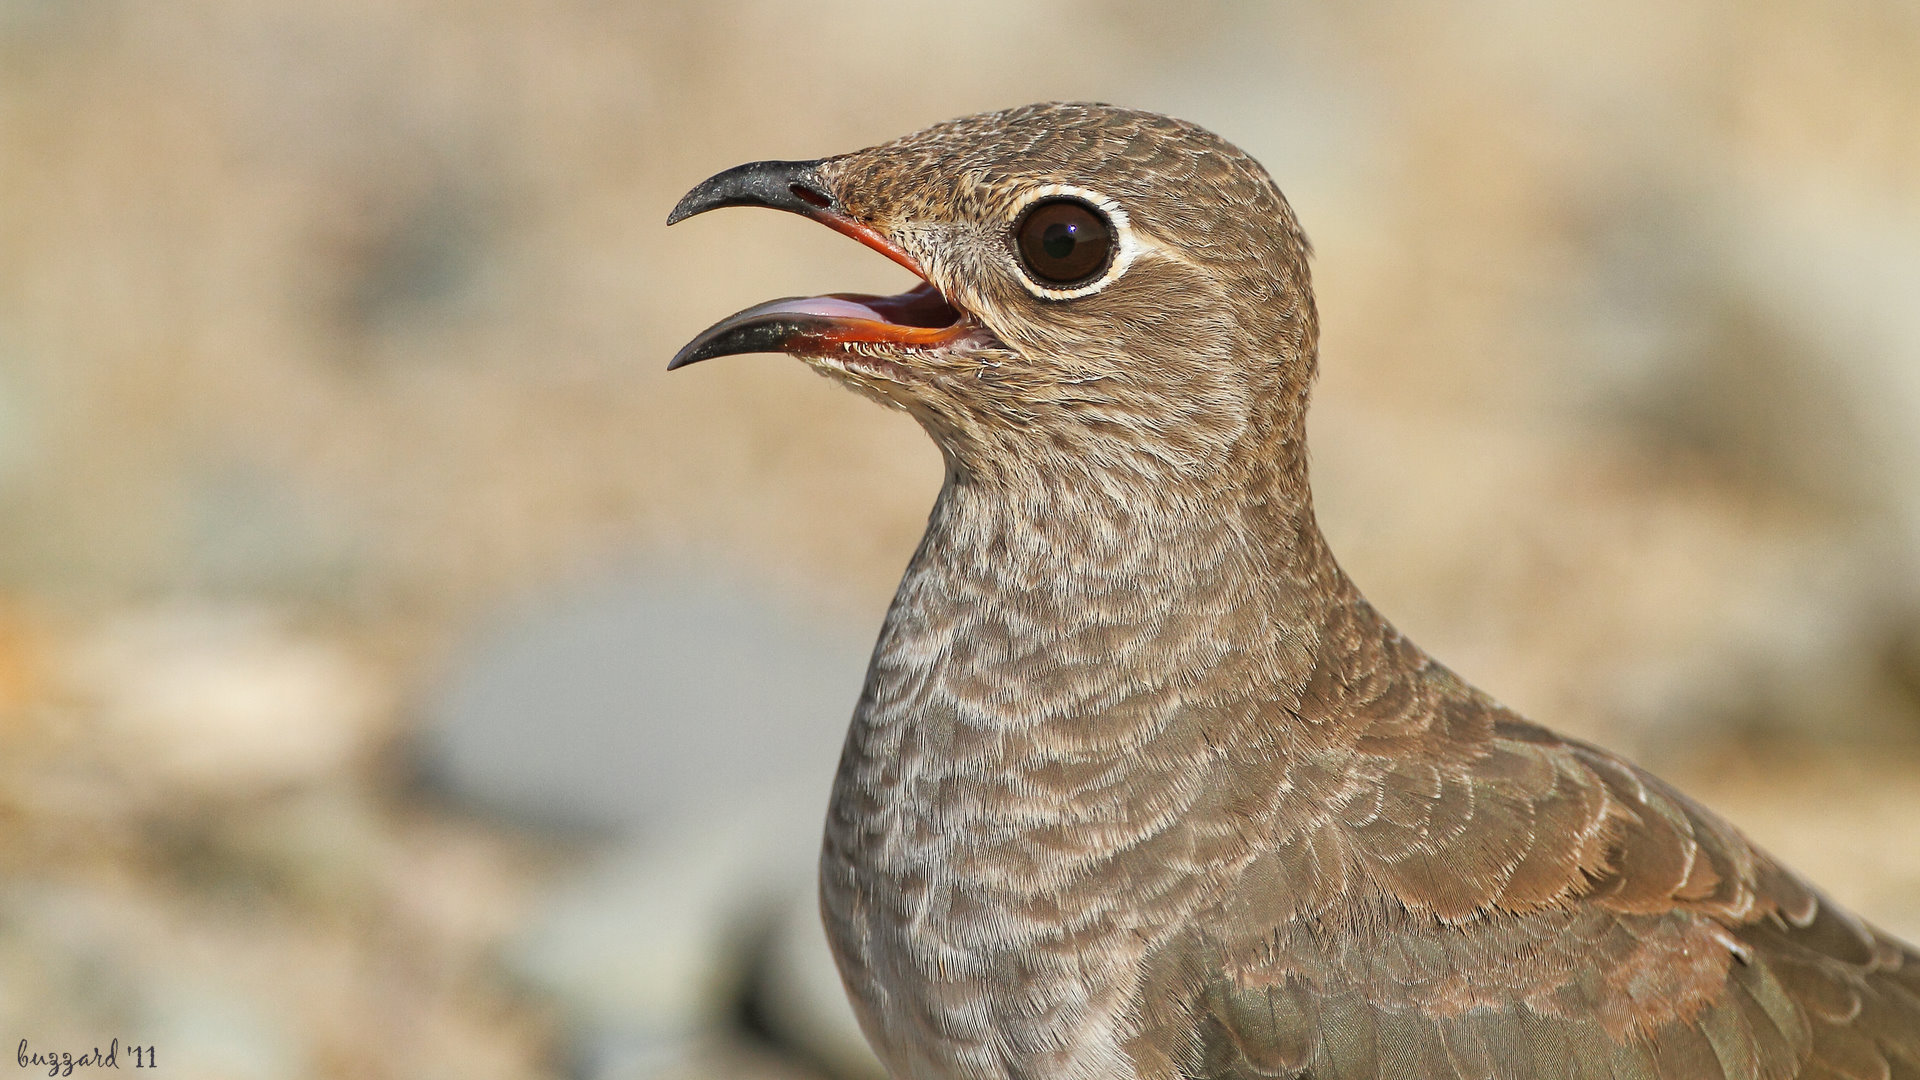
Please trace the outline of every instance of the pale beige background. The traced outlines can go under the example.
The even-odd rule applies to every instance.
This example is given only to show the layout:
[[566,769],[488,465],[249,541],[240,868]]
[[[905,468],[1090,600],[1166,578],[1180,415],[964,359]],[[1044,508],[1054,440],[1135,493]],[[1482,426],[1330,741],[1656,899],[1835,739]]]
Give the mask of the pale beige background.
[[[1322,518],[1344,560],[1379,605],[1465,675],[1541,720],[1627,749],[1676,778],[1859,907],[1912,937],[1920,927],[1920,10],[1902,0],[1612,3],[1572,9],[1495,1],[1272,4],[615,3],[610,0],[236,0],[162,4],[0,0],[0,1036],[68,1047],[140,1030],[202,1077],[533,1077],[583,1073],[579,1010],[500,959],[552,884],[598,849],[445,799],[418,781],[414,734],[482,625],[638,567],[689,567],[870,635],[938,484],[938,457],[915,428],[776,357],[735,358],[666,376],[665,358],[707,322],[771,295],[905,287],[902,270],[796,218],[738,210],[663,229],[678,194],[732,163],[850,150],[959,113],[1047,98],[1096,98],[1180,114],[1232,138],[1271,169],[1315,240],[1325,360],[1312,431]],[[785,1052],[741,1050],[724,1017],[623,1075],[789,1073]]]

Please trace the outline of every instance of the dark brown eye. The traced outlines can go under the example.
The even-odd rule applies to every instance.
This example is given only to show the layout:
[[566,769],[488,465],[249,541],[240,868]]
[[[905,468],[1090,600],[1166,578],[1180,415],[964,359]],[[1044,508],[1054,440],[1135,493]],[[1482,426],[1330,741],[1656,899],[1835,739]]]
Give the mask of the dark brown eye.
[[1016,246],[1029,273],[1038,283],[1051,287],[1070,287],[1086,283],[1100,276],[1112,261],[1116,246],[1114,231],[1107,217],[1095,207],[1077,198],[1063,197],[1040,200],[1025,212],[1015,229]]

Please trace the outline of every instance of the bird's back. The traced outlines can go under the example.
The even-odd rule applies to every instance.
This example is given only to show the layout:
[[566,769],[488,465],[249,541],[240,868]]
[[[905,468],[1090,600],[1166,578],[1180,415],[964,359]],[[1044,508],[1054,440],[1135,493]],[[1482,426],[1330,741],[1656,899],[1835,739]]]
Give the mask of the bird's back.
[[1508,1077],[1724,1079],[1920,1077],[1920,956],[1830,902],[1715,815],[1621,758],[1529,723],[1476,692],[1410,645],[1356,596],[1332,610],[1299,714],[1285,719],[1346,733],[1287,769],[1269,834],[1225,897],[1147,961],[1168,1022],[1137,1037],[1144,1058],[1165,1058],[1166,1074],[1209,1078]]

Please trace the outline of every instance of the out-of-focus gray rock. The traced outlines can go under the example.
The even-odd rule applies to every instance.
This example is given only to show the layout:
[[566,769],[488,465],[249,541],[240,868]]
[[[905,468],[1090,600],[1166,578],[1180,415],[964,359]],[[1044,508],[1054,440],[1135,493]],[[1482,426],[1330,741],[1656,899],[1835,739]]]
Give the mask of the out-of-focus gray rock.
[[764,785],[736,793],[730,805],[672,822],[649,838],[611,852],[559,886],[534,915],[508,956],[511,968],[560,1004],[581,1065],[592,1078],[638,1076],[677,1060],[708,1031],[724,1023],[745,992],[744,981],[768,922],[795,891],[811,889],[825,792],[810,784]]
[[871,646],[870,634],[850,631],[833,617],[813,618],[742,588],[658,570],[599,582],[505,618],[467,654],[430,708],[422,741],[425,770],[434,781],[466,801],[533,822],[604,829],[655,828],[725,811],[765,788],[793,782],[811,786],[817,797],[809,826],[816,829],[845,729],[858,694]]
[[430,709],[422,750],[426,774],[461,800],[531,823],[588,828],[628,838],[555,888],[509,951],[509,966],[560,1006],[573,1057],[586,1076],[608,1079],[663,1075],[684,1065],[739,1006],[758,950],[794,895],[811,894],[821,823],[839,747],[866,666],[866,638],[827,619],[810,619],[746,589],[653,571],[582,589],[506,620],[469,654]]

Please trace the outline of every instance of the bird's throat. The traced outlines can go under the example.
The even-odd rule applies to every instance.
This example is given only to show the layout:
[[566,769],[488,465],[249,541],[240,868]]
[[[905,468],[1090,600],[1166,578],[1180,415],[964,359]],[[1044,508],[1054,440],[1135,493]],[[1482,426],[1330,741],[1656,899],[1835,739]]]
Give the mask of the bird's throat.
[[1222,517],[1169,490],[1128,493],[1037,485],[1017,492],[951,475],[930,518],[928,532],[908,569],[883,629],[862,707],[861,722],[1004,732],[1052,730],[1089,752],[1105,737],[1117,755],[1137,750],[1163,713],[1230,685],[1241,695],[1291,696],[1308,675],[1323,582],[1341,581],[1304,501],[1242,500],[1250,516]]

